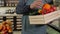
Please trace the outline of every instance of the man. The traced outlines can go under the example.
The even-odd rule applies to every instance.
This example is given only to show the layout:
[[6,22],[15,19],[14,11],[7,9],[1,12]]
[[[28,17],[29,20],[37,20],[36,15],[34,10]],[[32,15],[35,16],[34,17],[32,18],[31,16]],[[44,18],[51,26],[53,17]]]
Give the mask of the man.
[[[16,9],[16,13],[19,14],[23,14],[22,21],[22,34],[46,34],[46,30],[47,26],[45,25],[31,25],[29,22],[29,18],[28,17],[29,15],[33,15],[32,12],[35,12],[34,15],[41,6],[42,8],[41,4],[42,5],[46,3],[47,3],[51,4],[52,0],[18,0],[20,1],[17,6]],[[38,7],[39,7],[39,8],[38,9]]]

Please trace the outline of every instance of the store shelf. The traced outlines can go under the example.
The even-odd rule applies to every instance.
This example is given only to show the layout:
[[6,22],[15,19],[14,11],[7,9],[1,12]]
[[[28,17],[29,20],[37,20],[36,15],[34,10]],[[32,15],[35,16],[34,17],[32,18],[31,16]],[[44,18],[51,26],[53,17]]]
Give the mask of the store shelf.
[[[7,19],[10,20],[12,22],[12,27],[13,27],[13,29],[14,31],[17,30],[17,28],[14,26],[21,25],[21,18],[23,17],[21,15],[17,15],[17,14],[5,14],[7,10],[11,9],[15,11],[17,5],[19,1],[18,0],[0,0],[0,22],[7,20]],[[2,3],[2,2],[4,2]],[[1,13],[1,12],[3,12]],[[17,22],[17,21],[19,21]],[[19,22],[19,23],[18,23]],[[18,29],[19,29],[19,28]],[[20,29],[21,29],[21,28]]]
[[17,7],[0,7],[0,11],[2,9],[15,9]]
[[[18,14],[0,14],[0,16],[2,19],[1,18],[0,22],[7,20],[7,19],[11,21],[12,23],[12,27],[14,31],[19,30],[21,30],[22,26],[21,22],[22,24],[21,20],[20,22],[21,18],[19,19],[16,18],[19,17],[20,15],[18,16]],[[19,21],[19,22],[16,21],[20,20]],[[21,16],[22,16],[23,15],[21,15]],[[11,20],[11,18],[12,18],[12,19]],[[19,24],[18,25],[18,23],[19,23]],[[17,30],[17,28],[18,28],[18,29]]]

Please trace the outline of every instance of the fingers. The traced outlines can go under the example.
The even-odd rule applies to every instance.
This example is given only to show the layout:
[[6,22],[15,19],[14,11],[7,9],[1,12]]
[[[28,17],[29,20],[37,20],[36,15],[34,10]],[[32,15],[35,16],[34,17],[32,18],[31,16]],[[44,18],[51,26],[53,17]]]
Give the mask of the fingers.
[[41,6],[43,4],[41,2],[37,2],[36,4],[35,2],[35,7]]
[[40,0],[36,0],[35,2],[34,0],[34,4],[38,5],[42,4],[42,1]]
[[42,3],[41,2],[37,2],[36,5],[41,5]]
[[41,4],[42,6],[42,0],[36,0],[31,4],[31,8],[32,7],[36,8],[38,5],[38,8]]

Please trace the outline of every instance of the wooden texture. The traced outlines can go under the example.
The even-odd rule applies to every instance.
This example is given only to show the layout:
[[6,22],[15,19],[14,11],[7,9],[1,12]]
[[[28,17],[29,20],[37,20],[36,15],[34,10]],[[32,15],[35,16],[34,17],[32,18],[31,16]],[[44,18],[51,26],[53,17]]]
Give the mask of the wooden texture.
[[31,24],[47,24],[52,21],[59,18],[60,16],[59,17],[59,12],[60,10],[53,12],[43,15],[31,16],[29,16],[30,25]]

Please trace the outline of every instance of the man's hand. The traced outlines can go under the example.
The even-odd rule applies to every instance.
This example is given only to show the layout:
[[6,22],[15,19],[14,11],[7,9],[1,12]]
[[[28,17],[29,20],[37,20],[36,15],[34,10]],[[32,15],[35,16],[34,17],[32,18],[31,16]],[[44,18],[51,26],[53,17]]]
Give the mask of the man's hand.
[[32,9],[40,7],[41,4],[42,6],[42,0],[35,0],[30,6],[31,10]]

